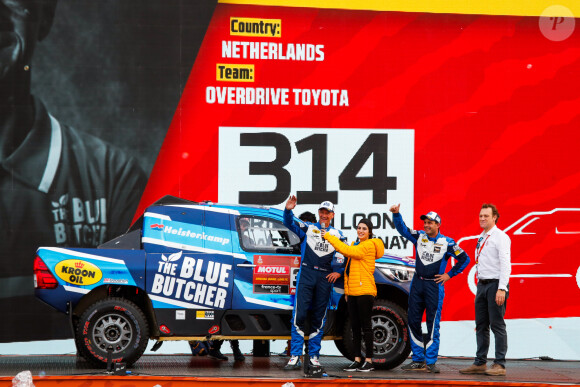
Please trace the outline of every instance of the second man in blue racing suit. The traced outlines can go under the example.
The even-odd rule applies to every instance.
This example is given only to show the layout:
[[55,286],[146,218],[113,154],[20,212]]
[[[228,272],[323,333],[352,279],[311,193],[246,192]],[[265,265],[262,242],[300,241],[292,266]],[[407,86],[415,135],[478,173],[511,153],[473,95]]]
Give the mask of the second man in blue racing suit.
[[305,223],[295,224],[292,210],[296,207],[297,198],[293,194],[287,201],[283,217],[284,225],[299,236],[301,243],[301,264],[298,276],[294,308],[292,314],[291,337],[291,357],[284,369],[288,370],[301,369],[300,359],[303,350],[305,331],[305,325],[307,314],[310,310],[311,314],[308,350],[311,365],[321,366],[318,360],[326,315],[333,283],[342,275],[338,272],[333,272],[331,265],[337,251],[322,236],[321,229],[344,240],[344,236],[341,232],[329,225],[334,216],[334,205],[328,201],[322,202],[318,210],[319,218],[319,223]]
[[[416,267],[410,290],[408,312],[408,320],[411,336],[412,362],[401,368],[406,371],[426,371],[438,373],[439,369],[436,365],[439,347],[439,326],[444,296],[444,283],[456,275],[461,273],[469,263],[469,256],[458,246],[454,240],[441,234],[439,230],[441,222],[440,216],[432,211],[425,215],[421,215],[420,219],[424,221],[424,230],[410,230],[405,224],[399,211],[400,204],[391,206],[390,210],[393,214],[393,221],[398,232],[415,245],[416,253]],[[427,333],[427,338],[424,340],[421,324],[424,312],[426,313]],[[456,262],[449,272],[445,273],[446,268],[449,257],[455,258]]]

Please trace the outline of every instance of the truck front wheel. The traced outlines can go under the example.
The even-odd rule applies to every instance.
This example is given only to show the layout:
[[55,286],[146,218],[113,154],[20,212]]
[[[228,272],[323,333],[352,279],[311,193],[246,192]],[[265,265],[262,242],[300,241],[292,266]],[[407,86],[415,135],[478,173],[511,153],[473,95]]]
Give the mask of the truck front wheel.
[[109,298],[95,303],[85,310],[80,317],[75,334],[75,341],[81,356],[93,363],[102,366],[106,366],[109,353],[113,362],[124,362],[129,366],[140,358],[145,350],[148,342],[149,330],[147,320],[139,307],[130,301],[120,298]]

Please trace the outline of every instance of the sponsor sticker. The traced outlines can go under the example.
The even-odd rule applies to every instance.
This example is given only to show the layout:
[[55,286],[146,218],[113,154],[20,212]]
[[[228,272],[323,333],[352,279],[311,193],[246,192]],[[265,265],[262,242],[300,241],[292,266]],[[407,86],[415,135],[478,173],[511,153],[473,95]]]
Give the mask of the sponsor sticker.
[[76,285],[83,285],[85,286],[92,285],[100,281],[102,277],[102,272],[97,266],[87,261],[76,259],[68,259],[58,263],[55,268],[55,272],[58,277],[67,282]]
[[454,254],[457,256],[464,252],[463,251],[458,245],[455,245],[453,246]]
[[254,268],[254,273],[257,274],[262,274],[283,275],[288,275],[290,272],[290,267],[288,266],[264,265],[260,265]]
[[281,294],[288,294],[289,290],[289,286],[287,285],[268,285],[262,284],[264,285],[254,285],[254,293],[260,293]]
[[[225,257],[204,255],[192,257],[180,251],[172,254],[151,254],[152,267],[157,268],[147,292],[153,295],[159,295],[183,301],[192,304],[202,305],[216,309],[222,309],[227,306],[230,295],[229,290],[233,281],[231,257]],[[153,262],[155,258],[157,256],[157,262]]]
[[213,310],[211,311],[199,310],[197,311],[196,312],[196,319],[203,320],[214,320],[215,316],[215,312]]
[[128,280],[126,279],[118,279],[108,278],[104,278],[103,281],[104,283],[113,284],[128,284]]
[[300,262],[299,257],[290,257],[276,256],[258,255],[255,260],[257,264],[253,271],[253,292],[263,294],[263,293],[280,294],[295,294],[295,277],[299,269]]
[[185,310],[176,310],[175,320],[183,320],[187,319],[185,317],[186,315]]

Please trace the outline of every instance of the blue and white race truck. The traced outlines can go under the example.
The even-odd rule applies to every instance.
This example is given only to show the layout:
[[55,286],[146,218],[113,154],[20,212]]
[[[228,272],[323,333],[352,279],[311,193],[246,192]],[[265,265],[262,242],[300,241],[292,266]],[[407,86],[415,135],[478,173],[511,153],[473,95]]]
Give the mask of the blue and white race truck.
[[[149,207],[128,232],[94,249],[40,247],[34,262],[35,294],[41,300],[56,309],[69,315],[78,352],[89,361],[105,366],[109,355],[113,362],[133,363],[141,357],[149,340],[264,339],[288,339],[290,335],[290,320],[300,263],[299,238],[282,224],[282,211],[274,208],[216,204],[208,202],[198,203],[170,196],[166,196]],[[379,367],[392,368],[403,362],[410,352],[410,346],[406,315],[410,282],[414,272],[414,261],[386,255],[377,261],[375,275],[378,291],[372,316],[375,361]],[[353,360],[353,340],[344,298],[343,282],[339,281],[334,287],[329,305],[328,320],[325,329],[325,340],[334,340],[339,351],[348,359]]]

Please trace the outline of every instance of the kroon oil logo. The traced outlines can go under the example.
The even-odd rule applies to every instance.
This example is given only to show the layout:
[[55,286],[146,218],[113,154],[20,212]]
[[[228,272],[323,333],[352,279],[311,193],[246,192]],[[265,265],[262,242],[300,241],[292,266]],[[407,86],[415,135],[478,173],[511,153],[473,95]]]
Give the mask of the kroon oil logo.
[[54,269],[58,277],[69,283],[77,285],[85,285],[85,286],[94,284],[100,281],[102,277],[102,273],[100,269],[92,263],[76,259],[70,259],[59,262]]

